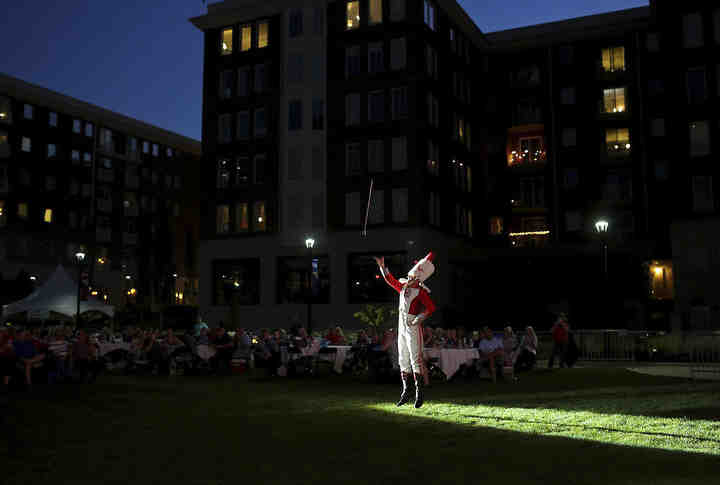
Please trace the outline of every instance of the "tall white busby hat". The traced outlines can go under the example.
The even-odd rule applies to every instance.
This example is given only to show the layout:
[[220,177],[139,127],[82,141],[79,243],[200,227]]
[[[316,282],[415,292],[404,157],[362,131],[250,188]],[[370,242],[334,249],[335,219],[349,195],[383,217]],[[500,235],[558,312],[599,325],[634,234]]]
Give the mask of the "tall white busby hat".
[[424,258],[417,262],[413,268],[408,272],[408,277],[410,278],[414,277],[419,278],[420,282],[424,282],[428,278],[434,273],[435,269],[433,262],[434,254],[430,251]]

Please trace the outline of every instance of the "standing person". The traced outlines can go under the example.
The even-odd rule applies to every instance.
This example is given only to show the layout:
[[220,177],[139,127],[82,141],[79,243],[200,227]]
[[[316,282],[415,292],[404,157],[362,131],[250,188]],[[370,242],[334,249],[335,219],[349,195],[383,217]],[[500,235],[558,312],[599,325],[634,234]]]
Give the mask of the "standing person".
[[424,281],[434,273],[433,255],[431,251],[409,271],[406,278],[396,280],[385,266],[384,257],[374,258],[386,283],[400,294],[398,313],[398,342],[399,364],[403,384],[401,396],[396,406],[405,405],[410,399],[409,393],[410,377],[414,376],[416,395],[414,406],[418,409],[424,403],[423,388],[423,377],[424,367],[422,355],[423,346],[422,323],[435,311],[436,307],[429,295],[429,289],[424,285]]
[[208,330],[209,328],[207,324],[203,320],[201,316],[199,314],[197,321],[197,322],[194,326],[194,335],[196,338],[200,336],[202,329]]
[[567,317],[562,312],[551,329],[553,341],[553,349],[548,364],[548,368],[553,368],[555,357],[559,356],[559,364],[561,368],[566,366],[566,357],[569,335],[569,328],[567,322]]
[[520,370],[530,370],[535,366],[538,344],[538,340],[536,335],[532,326],[526,326],[526,332],[516,353],[515,360],[515,370],[516,374]]

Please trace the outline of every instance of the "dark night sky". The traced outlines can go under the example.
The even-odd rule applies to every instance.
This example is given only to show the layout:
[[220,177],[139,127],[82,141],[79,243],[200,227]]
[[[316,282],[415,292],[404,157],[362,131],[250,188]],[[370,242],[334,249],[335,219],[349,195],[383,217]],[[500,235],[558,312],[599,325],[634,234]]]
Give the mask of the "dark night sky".
[[[186,20],[206,12],[201,0],[125,0],[121,2],[105,0],[29,0],[3,2],[3,15],[0,21],[0,45],[4,46],[0,61],[0,71],[25,80],[199,140],[201,126],[202,48],[203,44],[202,33]],[[459,0],[461,4],[484,32],[489,32],[580,16],[648,5],[647,0],[480,0]]]

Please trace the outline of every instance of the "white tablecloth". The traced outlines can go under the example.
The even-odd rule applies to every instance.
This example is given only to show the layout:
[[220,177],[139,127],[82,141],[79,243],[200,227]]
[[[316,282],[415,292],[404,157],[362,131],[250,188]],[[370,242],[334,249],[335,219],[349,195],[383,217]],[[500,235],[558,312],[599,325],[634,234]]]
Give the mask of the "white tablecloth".
[[328,346],[327,349],[336,349],[334,364],[334,369],[336,373],[342,373],[343,365],[347,355],[347,353],[351,348],[351,346]]
[[103,343],[99,345],[99,356],[103,356],[111,352],[116,350],[120,350],[129,351],[130,349],[130,343]]
[[454,375],[462,364],[468,363],[475,359],[479,358],[479,353],[477,349],[447,349],[427,348],[423,350],[425,358],[438,358],[439,362],[439,366],[448,379]]

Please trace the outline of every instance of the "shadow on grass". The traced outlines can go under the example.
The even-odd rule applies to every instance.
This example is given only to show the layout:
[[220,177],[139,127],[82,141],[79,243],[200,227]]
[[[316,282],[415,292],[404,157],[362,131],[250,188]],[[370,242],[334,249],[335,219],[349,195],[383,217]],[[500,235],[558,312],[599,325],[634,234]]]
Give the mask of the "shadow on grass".
[[[418,410],[375,409],[370,406],[389,406],[397,397],[397,386],[363,384],[336,379],[282,380],[255,382],[245,378],[161,379],[113,378],[91,386],[70,386],[57,392],[14,395],[8,406],[5,429],[14,433],[16,449],[5,484],[54,482],[59,483],[165,483],[186,484],[255,483],[394,483],[410,480],[421,483],[477,482],[598,484],[649,483],[707,483],[708,478],[720,474],[720,461],[704,454],[625,446],[554,436],[533,434],[433,419],[434,389],[429,395],[430,405]],[[452,394],[449,386],[441,394]]]

